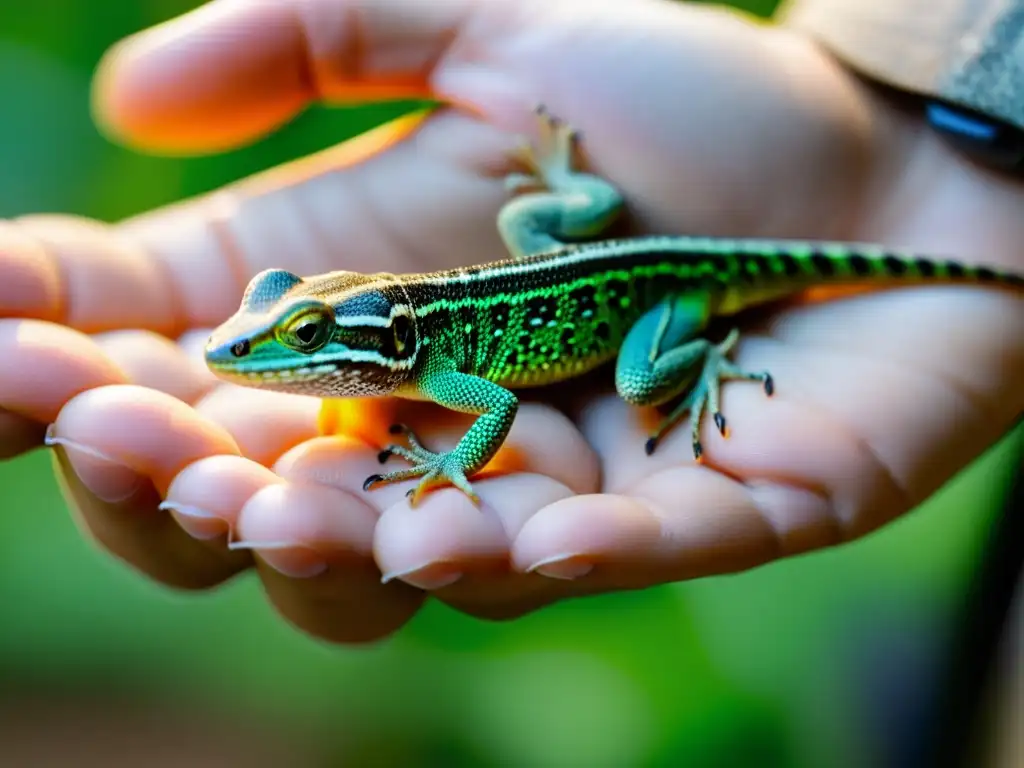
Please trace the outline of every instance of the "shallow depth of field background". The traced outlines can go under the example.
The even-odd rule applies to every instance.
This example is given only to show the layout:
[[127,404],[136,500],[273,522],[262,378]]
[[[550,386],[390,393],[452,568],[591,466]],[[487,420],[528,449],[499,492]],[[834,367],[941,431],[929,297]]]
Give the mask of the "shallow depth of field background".
[[[107,764],[134,764],[146,758],[218,757],[207,764],[434,764],[501,766],[749,765],[790,767],[879,766],[913,736],[948,659],[945,646],[1012,472],[1017,446],[1007,440],[922,509],[862,542],[739,575],[566,604],[511,623],[488,625],[434,604],[391,640],[365,650],[322,646],[284,625],[261,598],[255,579],[244,576],[208,594],[180,595],[155,586],[101,553],[79,534],[54,484],[46,451],[0,464],[0,753],[20,764],[30,755],[105,756]],[[0,18],[0,217],[43,211],[72,212],[111,221],[207,190],[263,168],[335,143],[401,111],[401,106],[338,110],[315,109],[259,146],[201,160],[145,157],[107,143],[91,123],[88,100],[91,71],[104,49],[121,37],[196,6],[188,0],[48,0],[4,5]],[[734,3],[767,14],[774,1]]]

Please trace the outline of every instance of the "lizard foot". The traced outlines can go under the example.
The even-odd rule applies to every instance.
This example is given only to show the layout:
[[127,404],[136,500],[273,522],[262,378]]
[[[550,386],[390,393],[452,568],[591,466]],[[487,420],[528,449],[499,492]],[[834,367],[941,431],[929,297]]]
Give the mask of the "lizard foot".
[[556,188],[573,174],[573,161],[575,149],[580,137],[579,132],[549,112],[541,104],[535,110],[539,128],[540,138],[536,145],[524,138],[514,153],[516,158],[531,170],[531,174],[513,173],[506,177],[505,184],[508,191],[514,193],[537,189]]
[[760,381],[767,396],[774,395],[774,380],[768,372],[751,372],[743,370],[726,358],[739,339],[739,332],[734,328],[720,344],[709,346],[698,381],[685,397],[657,427],[650,435],[645,445],[646,454],[651,455],[664,435],[689,413],[691,417],[691,430],[694,459],[699,463],[703,461],[703,449],[699,437],[702,417],[706,408],[711,412],[717,429],[724,438],[729,438],[729,428],[726,420],[719,408],[719,393],[722,382],[730,380]]
[[413,432],[404,425],[398,424],[388,430],[393,434],[404,434],[408,443],[408,447],[395,444],[389,445],[378,453],[378,461],[383,464],[394,455],[404,458],[412,464],[411,468],[370,476],[364,481],[363,490],[367,491],[375,487],[420,477],[421,481],[406,494],[409,499],[410,506],[415,507],[425,492],[432,488],[448,484],[457,488],[467,495],[474,504],[478,505],[480,500],[466,477],[463,460],[456,450],[440,453],[430,451],[421,444]]

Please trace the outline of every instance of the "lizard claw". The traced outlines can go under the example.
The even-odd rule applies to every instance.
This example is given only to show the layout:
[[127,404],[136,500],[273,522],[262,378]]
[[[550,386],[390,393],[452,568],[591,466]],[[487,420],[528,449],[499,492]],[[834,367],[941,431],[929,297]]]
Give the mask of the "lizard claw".
[[541,104],[534,109],[539,128],[539,139],[536,144],[523,137],[514,152],[515,157],[529,169],[529,173],[511,173],[505,179],[506,190],[516,193],[531,189],[546,189],[551,187],[551,182],[571,174],[574,150],[579,140],[579,131],[561,119],[549,112],[545,106]]
[[735,345],[739,337],[738,331],[734,329],[725,340],[716,345],[708,344],[701,374],[696,385],[659,425],[649,437],[645,445],[646,455],[651,455],[661,438],[684,417],[689,414],[691,418],[691,439],[694,458],[700,464],[704,459],[704,449],[699,439],[701,423],[704,413],[710,410],[717,431],[727,440],[730,436],[730,430],[725,415],[718,409],[719,391],[724,381],[735,380],[760,381],[766,394],[770,396],[774,393],[774,381],[767,371],[758,372],[746,371],[727,359],[727,355]]
[[426,492],[435,487],[446,485],[454,486],[466,494],[475,505],[479,505],[480,500],[467,479],[461,457],[454,451],[439,453],[426,449],[409,429],[403,425],[393,425],[389,430],[393,434],[404,432],[409,443],[408,447],[399,445],[389,445],[378,453],[378,461],[383,464],[392,456],[398,456],[410,462],[413,466],[388,473],[371,475],[363,482],[363,490],[368,491],[376,487],[415,478],[421,478],[419,483],[406,494],[411,506],[415,507]]

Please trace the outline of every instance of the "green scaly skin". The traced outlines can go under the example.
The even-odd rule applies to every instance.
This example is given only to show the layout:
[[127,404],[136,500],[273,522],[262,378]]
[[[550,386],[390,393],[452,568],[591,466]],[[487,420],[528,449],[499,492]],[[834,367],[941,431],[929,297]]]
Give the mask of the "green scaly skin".
[[1024,289],[1024,277],[987,268],[892,253],[876,246],[804,241],[765,241],[656,236],[600,241],[599,236],[624,208],[620,195],[606,180],[572,170],[576,133],[540,108],[540,142],[536,147],[524,143],[520,158],[531,173],[510,175],[507,186],[515,195],[498,214],[498,227],[511,259],[434,273],[403,275],[336,272],[304,279],[282,270],[267,270],[251,280],[238,312],[215,331],[206,350],[207,364],[220,377],[240,384],[329,398],[391,395],[434,402],[478,417],[454,449],[443,454],[428,450],[404,427],[395,424],[390,432],[405,435],[407,445],[390,445],[379,454],[382,463],[394,454],[411,462],[411,467],[368,478],[363,488],[422,477],[410,494],[412,505],[431,487],[451,484],[479,503],[468,479],[487,464],[505,441],[519,406],[513,389],[546,385],[578,376],[614,359],[616,391],[629,404],[649,406],[680,400],[646,441],[649,455],[665,433],[690,413],[694,457],[703,455],[698,433],[706,411],[725,435],[727,422],[717,406],[721,382],[732,379],[758,381],[770,396],[774,385],[768,372],[743,371],[726,358],[739,336],[735,329],[718,345],[701,336],[711,321],[824,284],[975,282]]

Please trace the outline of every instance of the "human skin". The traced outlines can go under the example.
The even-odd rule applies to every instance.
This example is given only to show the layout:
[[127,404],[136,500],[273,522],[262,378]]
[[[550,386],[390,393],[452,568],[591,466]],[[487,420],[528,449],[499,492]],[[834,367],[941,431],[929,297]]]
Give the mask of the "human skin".
[[[476,481],[481,509],[453,489],[436,491],[410,510],[401,485],[363,493],[363,478],[380,470],[375,448],[357,439],[316,436],[317,400],[220,385],[200,363],[208,330],[234,312],[249,276],[273,266],[308,275],[335,269],[417,271],[502,258],[495,222],[516,135],[534,130],[531,108],[539,101],[582,130],[586,164],[624,191],[633,231],[869,241],[1018,270],[1024,269],[1024,190],[1018,181],[970,164],[929,133],[916,111],[860,82],[806,38],[719,10],[664,2],[544,0],[281,0],[219,1],[121,43],[103,60],[95,82],[96,118],[113,137],[144,151],[180,154],[218,152],[256,140],[317,100],[339,103],[393,96],[432,96],[447,103],[401,141],[341,148],[113,226],[66,216],[28,216],[0,224],[0,455],[11,457],[40,446],[48,424],[59,477],[78,520],[99,545],[159,582],[183,589],[206,589],[253,568],[279,613],[306,632],[339,643],[366,642],[394,633],[432,596],[479,618],[515,618],[562,599],[733,572],[861,537],[917,506],[1009,429],[1024,409],[1024,300],[1007,292],[971,287],[910,288],[793,304],[748,323],[735,357],[745,368],[772,370],[777,394],[770,401],[756,385],[726,384],[721,404],[733,431],[728,441],[704,425],[705,465],[693,464],[686,427],[676,429],[650,458],[642,451],[651,418],[619,401],[601,377],[557,400],[524,402],[508,442],[525,464],[517,471]],[[468,423],[430,406],[386,402],[375,413],[382,423],[401,416],[430,446],[449,447]],[[243,546],[225,547],[227,529]]]

